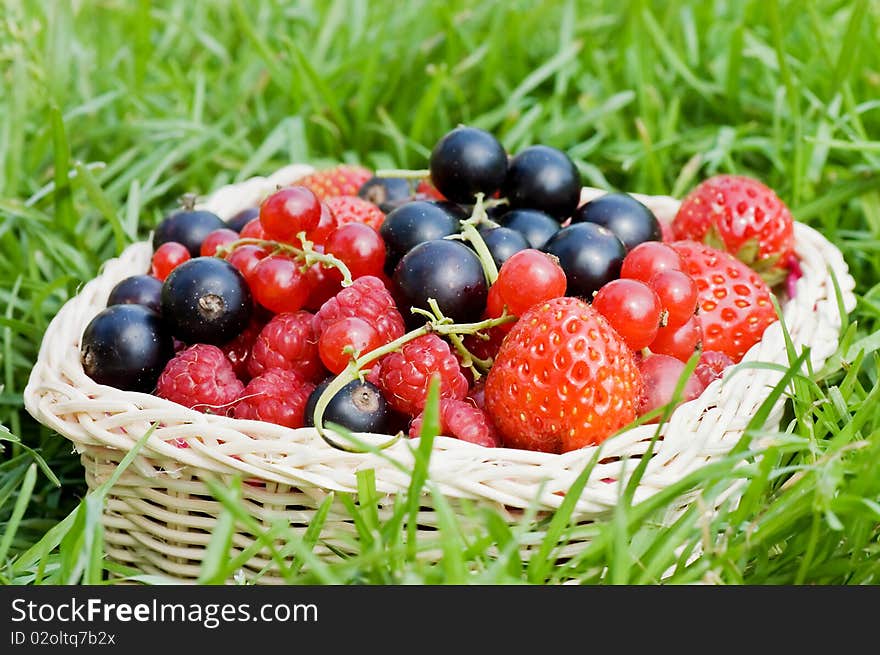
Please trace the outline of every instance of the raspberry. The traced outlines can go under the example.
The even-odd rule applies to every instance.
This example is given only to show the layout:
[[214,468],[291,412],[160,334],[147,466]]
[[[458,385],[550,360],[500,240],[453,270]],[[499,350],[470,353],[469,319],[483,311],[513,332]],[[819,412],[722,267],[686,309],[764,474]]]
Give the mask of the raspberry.
[[294,371],[282,369],[271,369],[253,378],[244,389],[235,408],[234,416],[239,419],[258,420],[273,423],[291,428],[299,428],[304,426],[304,414],[307,401],[315,387],[313,383],[306,381]]
[[319,336],[328,325],[342,318],[355,317],[363,319],[376,329],[385,344],[403,335],[405,331],[404,321],[397,308],[393,298],[380,278],[372,276],[364,276],[355,280],[352,285],[343,289],[332,298],[323,304],[314,317],[315,332]]
[[[480,408],[475,407],[466,401],[447,399],[442,399],[440,403],[440,414],[441,434],[454,437],[467,442],[489,447],[495,447],[500,446],[500,439],[494,426],[488,414]],[[414,438],[419,436],[423,420],[423,414],[419,414],[413,421],[410,427],[409,436]]]
[[234,401],[240,396],[244,386],[236,376],[232,363],[228,360],[222,350],[216,346],[203,344],[196,344],[179,352],[169,361],[158,380],[156,395],[193,409],[207,413],[228,414]]
[[277,314],[261,331],[254,344],[248,368],[249,373],[255,377],[270,369],[277,368],[296,371],[304,380],[314,381],[321,377],[323,370],[317,347],[318,339],[313,327],[314,314],[304,311]]
[[251,377],[248,371],[248,366],[253,348],[257,338],[266,322],[253,316],[248,326],[236,337],[220,347],[232,365],[238,379],[247,380]]
[[461,370],[457,359],[446,342],[435,334],[427,334],[405,344],[399,351],[388,354],[380,361],[379,386],[392,408],[414,417],[423,409],[430,381],[434,374],[440,377],[440,398],[463,399],[468,391],[468,382]]

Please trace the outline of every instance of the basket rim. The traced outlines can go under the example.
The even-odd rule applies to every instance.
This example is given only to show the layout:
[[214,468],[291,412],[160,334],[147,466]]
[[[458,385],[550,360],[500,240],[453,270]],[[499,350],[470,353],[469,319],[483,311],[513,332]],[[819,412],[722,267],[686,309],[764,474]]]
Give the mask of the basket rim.
[[[136,460],[141,471],[151,476],[175,475],[175,469],[188,466],[215,473],[237,473],[279,483],[316,486],[326,490],[357,491],[356,472],[364,468],[375,468],[378,491],[391,494],[406,489],[410,478],[401,470],[412,466],[417,440],[400,440],[381,455],[348,453],[330,447],[310,428],[292,429],[266,423],[205,414],[149,394],[123,391],[95,383],[85,376],[78,358],[78,342],[86,321],[104,306],[111,285],[148,260],[151,247],[147,240],[128,246],[120,256],[105,262],[100,273],[64,304],[48,326],[24,393],[26,410],[36,419],[72,441],[76,449],[109,448],[128,451],[144,432],[136,429],[156,420],[160,424]],[[502,448],[489,449],[445,436],[436,438],[431,456],[431,476],[444,494],[489,501],[512,507],[558,508],[568,487],[592,458],[611,461],[596,465],[575,510],[581,513],[601,513],[614,505],[624,483],[659,426],[645,425],[623,431],[602,443],[561,454]],[[679,406],[659,429],[664,438],[658,441],[636,494],[637,500],[656,492],[698,466],[725,454],[737,443],[752,410],[764,400],[767,387],[776,385],[782,374],[771,370],[736,366],[712,384],[699,397]],[[839,250],[813,228],[795,222],[795,241],[806,274],[798,283],[798,295],[783,306],[784,316],[797,346],[811,346],[810,363],[816,369],[836,350],[841,320],[831,280],[835,276],[847,314],[855,307],[854,281]],[[289,184],[314,169],[296,163],[272,174],[221,187],[199,204],[226,218],[253,204],[281,184]],[[742,362],[786,362],[782,327],[778,320],[767,328],[762,339],[747,352]],[[670,197],[631,194],[667,220],[676,211],[680,201]],[[583,188],[582,203],[607,192],[599,189]],[[781,418],[781,402],[777,402],[767,424]],[[186,440],[187,448],[173,446],[174,437]]]

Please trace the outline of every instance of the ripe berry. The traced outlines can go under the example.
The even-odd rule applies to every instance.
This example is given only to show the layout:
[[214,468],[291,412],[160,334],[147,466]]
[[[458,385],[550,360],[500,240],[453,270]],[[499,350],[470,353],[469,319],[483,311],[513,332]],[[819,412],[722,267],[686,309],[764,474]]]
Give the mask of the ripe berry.
[[338,196],[355,195],[363,184],[372,177],[372,172],[361,166],[342,164],[329,169],[321,170],[315,172],[297,180],[296,185],[308,188],[320,199],[324,199]]
[[255,300],[262,306],[275,313],[294,312],[302,308],[308,296],[309,291],[305,275],[302,271],[301,263],[283,255],[272,255],[260,260],[253,268],[248,278]]
[[508,312],[516,316],[520,316],[537,303],[563,296],[566,290],[566,276],[556,259],[546,253],[533,249],[526,249],[515,254],[501,267],[497,280],[493,286],[498,296],[497,302],[507,306]]
[[698,317],[692,316],[685,324],[676,327],[668,326],[659,328],[655,339],[650,343],[649,347],[652,353],[668,355],[685,362],[702,346],[702,329]]
[[266,421],[291,428],[299,428],[304,426],[305,407],[309,397],[315,387],[313,383],[306,381],[293,371],[281,369],[271,369],[252,379],[244,389],[241,398],[235,407],[234,416],[238,419]]
[[536,145],[523,150],[510,160],[506,177],[502,189],[502,195],[507,198],[512,208],[524,208],[539,209],[560,220],[569,217],[578,205],[581,191],[581,180],[579,172],[570,158],[562,151],[544,145]]
[[167,242],[160,245],[153,255],[151,261],[151,274],[159,280],[164,281],[173,270],[182,263],[192,259],[189,250],[182,244],[175,242]]
[[378,276],[383,272],[386,255],[385,245],[380,235],[373,228],[361,223],[349,223],[338,228],[328,236],[324,249],[326,253],[334,255],[347,266],[353,279],[368,275]]
[[437,204],[424,201],[415,201],[407,203],[392,211],[387,215],[379,231],[386,246],[386,271],[390,273],[404,255],[417,245],[427,241],[439,239],[458,232],[460,221]]
[[[685,363],[671,356],[660,354],[653,354],[641,360],[639,367],[644,383],[643,392],[640,400],[639,411],[640,416],[667,405],[673,400],[677,386],[686,367]],[[685,382],[679,403],[690,401],[699,396],[706,387],[695,375],[691,375]],[[660,415],[649,422],[659,422]]]
[[382,358],[379,365],[378,384],[391,407],[396,410],[412,416],[418,415],[424,407],[428,389],[433,376],[440,376],[440,398],[464,399],[468,389],[468,383],[460,368],[458,360],[450,350],[448,343],[435,334],[426,334],[407,343],[398,351],[389,354]]
[[605,227],[615,234],[629,251],[641,243],[661,240],[662,233],[659,221],[650,209],[627,193],[608,193],[582,205],[572,214],[572,223],[591,222]]
[[202,241],[212,231],[226,227],[225,222],[215,214],[204,210],[182,210],[171,214],[164,218],[157,227],[153,235],[152,244],[155,252],[163,244],[169,242],[177,242],[186,247],[192,257],[198,257]]
[[164,282],[162,293],[162,314],[171,326],[174,336],[187,343],[223,344],[238,335],[248,324],[253,308],[252,297],[247,283],[241,273],[227,261],[213,257],[198,257],[178,266]]
[[239,233],[227,228],[221,228],[208,234],[201,245],[200,252],[200,256],[214,256],[218,247],[227,245],[239,239]]
[[343,278],[339,270],[331,266],[325,266],[319,262],[315,262],[305,273],[309,294],[303,306],[304,309],[314,312],[318,311],[325,302],[337,294],[342,288],[341,283]]
[[513,254],[526,249],[530,247],[529,243],[522,234],[509,228],[499,227],[494,228],[481,228],[479,232],[491,254],[495,265],[500,268]]
[[232,405],[242,393],[244,386],[237,377],[231,363],[220,348],[212,345],[196,344],[177,353],[167,364],[158,380],[156,392],[157,396],[202,412],[223,415],[232,413]]
[[481,129],[469,127],[459,127],[449,132],[440,139],[432,150],[430,161],[430,178],[436,188],[450,201],[462,203],[474,203],[476,193],[483,193],[487,198],[497,191],[504,181],[507,170],[507,155],[502,146],[494,136]]
[[268,239],[268,237],[259,218],[253,219],[244,226],[240,232],[240,238],[263,239]]
[[326,201],[321,201],[321,213],[318,225],[307,233],[307,239],[315,244],[321,245],[325,243],[327,238],[338,226],[336,218],[334,214],[330,209]]
[[346,317],[327,326],[322,332],[318,342],[318,349],[321,361],[330,372],[337,374],[343,371],[352,359],[364,354],[383,345],[382,340],[375,328],[364,320],[357,317]]
[[333,216],[335,228],[351,223],[360,223],[365,224],[376,230],[379,230],[385,218],[385,212],[371,203],[357,196],[341,196],[326,199],[325,204]]
[[378,277],[365,276],[355,280],[352,285],[343,289],[325,303],[321,307],[314,317],[315,332],[320,335],[326,327],[342,318],[353,316],[363,319],[373,326],[382,338],[385,344],[405,334],[404,322],[391,295],[384,284]]
[[631,349],[637,351],[649,346],[655,340],[661,320],[661,302],[654,290],[644,283],[636,280],[618,279],[610,282],[601,288],[592,301],[593,308],[603,315]]
[[108,297],[107,306],[122,304],[133,304],[142,305],[161,314],[161,296],[162,282],[156,277],[149,275],[135,275],[124,279],[114,286]]
[[143,306],[135,304],[121,304],[108,307],[97,314],[86,326],[81,341],[81,360],[84,371],[95,382],[127,391],[148,392],[152,391],[161,372],[174,353],[174,345],[172,335],[167,325],[157,313]]
[[626,254],[624,245],[614,234],[605,228],[591,223],[577,223],[561,229],[544,247],[545,251],[557,257],[567,279],[567,295],[591,299],[593,293],[612,280],[619,277],[623,260]]
[[655,275],[661,272],[671,270],[683,270],[683,260],[673,248],[665,244],[654,241],[647,241],[630,250],[624,259],[620,274],[622,278],[634,279],[649,283]]
[[531,248],[543,249],[546,244],[560,229],[560,223],[545,212],[535,209],[516,209],[507,211],[497,218],[497,222],[502,226],[516,231],[523,235]]
[[505,446],[559,453],[598,443],[634,420],[642,383],[633,354],[601,315],[580,299],[564,297],[540,303],[524,314],[507,336],[486,379],[485,394],[486,409],[500,432]]
[[667,313],[666,327],[677,327],[682,325],[692,318],[696,310],[698,297],[697,285],[689,275],[681,271],[670,270],[658,273],[650,281],[651,288],[657,293],[662,307]]
[[[501,440],[496,429],[489,416],[485,411],[464,400],[456,400],[447,398],[440,401],[440,426],[441,434],[486,447],[497,447],[501,445]],[[423,414],[419,414],[412,422],[409,431],[409,437],[415,438],[420,436],[423,422]]]
[[263,317],[257,317],[256,311],[246,328],[234,338],[219,347],[232,365],[236,375],[240,379],[246,381],[251,377],[248,368],[254,345],[265,324]]
[[249,280],[255,267],[259,261],[268,256],[269,252],[265,249],[256,245],[249,244],[236,247],[226,258],[228,262],[241,272],[244,277]]
[[299,185],[281,189],[266,198],[260,206],[260,222],[267,236],[272,239],[284,242],[293,243],[297,241],[297,235],[301,232],[307,232],[317,227],[321,216],[321,203],[312,191]]
[[257,376],[271,369],[279,369],[292,370],[305,380],[312,381],[320,378],[322,367],[317,346],[318,338],[313,325],[314,315],[304,311],[290,312],[275,315],[262,329],[254,342],[248,368],[250,375]]
[[[391,411],[377,386],[367,381],[355,380],[347,384],[330,399],[323,413],[322,424],[334,423],[356,433],[375,433],[384,434],[392,432]],[[332,380],[326,380],[317,386],[310,396],[305,411],[305,426],[314,426],[314,413],[318,399]]]
[[[477,321],[486,305],[488,287],[483,269],[478,258],[471,249],[459,242],[437,239],[417,245],[401,259],[394,271],[393,280],[399,293],[399,300],[407,306],[420,308],[430,311],[428,300],[434,298],[443,314],[456,322],[466,322]],[[413,321],[424,322],[419,317],[413,317]]]
[[259,217],[259,207],[252,207],[243,210],[226,220],[226,227],[238,233],[252,220]]
[[368,201],[377,206],[384,212],[391,211],[394,207],[410,198],[412,192],[408,181],[400,178],[390,178],[372,177],[361,186],[357,193],[359,197]]
[[723,352],[706,350],[702,352],[698,363],[695,369],[694,374],[702,383],[706,388],[712,382],[722,376],[724,370],[734,364],[733,360]]

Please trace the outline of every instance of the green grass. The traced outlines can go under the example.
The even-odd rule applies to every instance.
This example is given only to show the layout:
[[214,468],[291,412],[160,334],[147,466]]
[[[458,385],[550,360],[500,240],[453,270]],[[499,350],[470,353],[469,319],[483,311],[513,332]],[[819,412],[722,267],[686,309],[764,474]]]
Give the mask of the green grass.
[[[156,580],[102,559],[99,493],[86,497],[81,467],[68,441],[37,424],[24,412],[21,395],[46,326],[61,304],[127,243],[143,236],[185,191],[201,192],[296,161],[359,162],[375,167],[424,167],[433,141],[460,121],[493,130],[511,152],[538,141],[562,148],[574,156],[587,184],[638,192],[684,194],[697,180],[720,171],[755,175],[774,187],[800,220],[815,226],[841,248],[857,281],[858,303],[839,353],[825,370],[797,379],[779,432],[759,459],[745,442],[737,452],[635,507],[624,501],[608,520],[585,528],[592,544],[573,559],[551,566],[557,548],[580,533],[571,529],[564,509],[553,518],[548,537],[530,560],[521,560],[517,545],[533,541],[530,521],[508,527],[498,515],[473,507],[451,507],[424,476],[425,457],[419,458],[413,488],[383,524],[376,513],[374,480],[364,473],[359,497],[344,498],[359,527],[356,557],[319,562],[310,549],[320,537],[320,519],[304,539],[290,539],[283,524],[260,536],[264,544],[286,543],[277,556],[289,582],[350,583],[545,583],[569,577],[592,583],[708,582],[758,584],[868,584],[880,582],[880,415],[877,392],[880,302],[880,54],[875,45],[880,7],[869,1],[647,2],[369,2],[362,0],[287,3],[122,1],[40,3],[11,0],[0,11],[0,422],[0,442],[0,579],[9,582],[97,582],[109,572],[147,582]],[[204,562],[202,582],[224,581],[241,562],[227,555],[231,526],[245,520],[234,485],[214,490],[225,507]],[[404,539],[421,491],[433,494],[442,520],[435,539],[417,543]],[[686,490],[700,488],[701,498],[669,528],[658,523]],[[743,485],[742,501],[710,517],[702,511],[734,483]],[[447,554],[442,566],[428,566],[416,555],[436,546]]]

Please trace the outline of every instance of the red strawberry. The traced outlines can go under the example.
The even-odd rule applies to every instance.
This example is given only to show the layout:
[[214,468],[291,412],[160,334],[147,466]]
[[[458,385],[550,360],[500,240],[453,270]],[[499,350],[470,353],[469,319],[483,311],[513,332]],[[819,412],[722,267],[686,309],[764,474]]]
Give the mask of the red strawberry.
[[632,352],[600,314],[582,300],[563,296],[538,304],[525,312],[506,338],[486,379],[485,394],[486,408],[500,432],[504,446],[560,453],[601,442],[635,419],[642,388],[642,380]]
[[298,180],[295,184],[307,187],[321,200],[337,196],[356,195],[361,186],[372,177],[372,172],[362,166],[346,165],[339,165],[333,168],[317,171]]
[[703,181],[684,200],[672,223],[672,230],[676,239],[700,241],[729,252],[762,274],[766,273],[771,284],[782,279],[794,247],[793,218],[785,203],[768,187],[759,181],[749,177],[729,175],[718,175]]
[[357,222],[366,224],[378,231],[384,221],[385,215],[377,206],[370,202],[354,195],[346,195],[326,199],[325,203],[333,215],[336,227],[340,227],[349,223]]
[[684,269],[696,282],[698,290],[698,315],[702,328],[702,347],[704,351],[719,351],[725,353],[736,363],[740,361],[747,350],[760,340],[766,327],[778,319],[771,301],[771,291],[762,278],[750,268],[728,253],[694,241],[679,241],[671,245],[684,260]]

